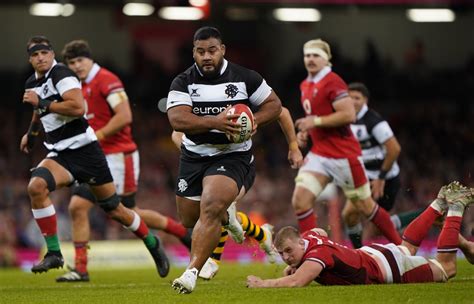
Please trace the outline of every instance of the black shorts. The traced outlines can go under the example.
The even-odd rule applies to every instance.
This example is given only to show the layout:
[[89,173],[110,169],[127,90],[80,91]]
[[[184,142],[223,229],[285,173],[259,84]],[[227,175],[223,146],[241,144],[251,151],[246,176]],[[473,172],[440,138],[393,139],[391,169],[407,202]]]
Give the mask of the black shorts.
[[214,157],[196,157],[196,154],[183,149],[180,158],[179,171],[176,186],[176,195],[183,197],[197,197],[201,195],[203,189],[202,184],[204,177],[212,175],[223,175],[232,178],[237,184],[238,189],[244,187],[246,192],[250,189],[254,182],[256,173],[255,166],[251,152],[236,152]]
[[383,208],[388,211],[389,211],[393,208],[399,189],[400,191],[401,184],[399,174],[395,177],[390,179],[386,179],[385,182],[384,191],[384,195],[380,198],[378,199],[377,203]]
[[71,173],[76,181],[80,183],[86,183],[92,186],[99,186],[113,181],[105,156],[97,141],[95,141],[85,146],[72,150],[66,150],[57,152],[57,156],[47,157],[57,162]]

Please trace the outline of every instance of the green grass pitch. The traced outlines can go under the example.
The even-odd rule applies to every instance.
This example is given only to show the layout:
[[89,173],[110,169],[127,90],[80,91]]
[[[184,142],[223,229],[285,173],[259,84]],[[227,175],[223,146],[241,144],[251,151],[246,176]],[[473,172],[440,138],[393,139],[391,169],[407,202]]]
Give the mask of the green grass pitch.
[[180,275],[184,269],[173,267],[167,278],[161,280],[152,269],[118,270],[101,270],[91,271],[91,283],[55,283],[54,278],[63,272],[57,269],[41,275],[36,275],[15,269],[0,270],[0,304],[19,303],[85,303],[90,304],[121,303],[140,304],[151,303],[155,304],[170,303],[244,303],[248,304],[273,303],[376,303],[380,304],[393,303],[474,303],[474,266],[461,259],[458,264],[458,276],[446,284],[435,283],[425,284],[356,286],[320,286],[314,282],[307,288],[249,289],[244,286],[247,274],[254,274],[266,278],[273,278],[280,275],[284,265],[254,264],[244,265],[225,263],[221,266],[219,274],[211,281],[199,281],[193,294],[179,295],[170,287],[172,279]]

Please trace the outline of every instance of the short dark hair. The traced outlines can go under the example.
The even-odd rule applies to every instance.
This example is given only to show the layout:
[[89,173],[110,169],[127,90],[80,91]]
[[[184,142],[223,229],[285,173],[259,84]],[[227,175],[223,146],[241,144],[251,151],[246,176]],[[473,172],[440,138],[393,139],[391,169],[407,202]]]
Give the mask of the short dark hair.
[[63,62],[64,61],[65,62],[72,59],[79,57],[84,57],[91,58],[91,50],[89,45],[87,41],[83,40],[73,40],[65,45],[62,51]]
[[206,40],[210,38],[214,38],[218,40],[222,43],[222,36],[220,32],[217,28],[208,26],[207,26],[199,28],[196,32],[195,32],[193,41],[202,40]]
[[33,36],[28,40],[27,45],[27,51],[29,50],[31,45],[34,44],[44,44],[52,48],[52,44],[51,43],[47,37],[42,35],[35,35],[37,36]]
[[360,92],[362,95],[368,99],[370,99],[370,93],[366,85],[360,82],[353,82],[348,85],[348,89]]

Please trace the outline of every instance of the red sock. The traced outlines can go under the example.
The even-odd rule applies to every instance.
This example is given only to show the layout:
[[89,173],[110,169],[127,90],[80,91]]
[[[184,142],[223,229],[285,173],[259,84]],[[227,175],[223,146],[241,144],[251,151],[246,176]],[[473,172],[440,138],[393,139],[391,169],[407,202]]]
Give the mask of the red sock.
[[167,217],[167,224],[164,230],[165,231],[170,234],[174,235],[179,238],[183,238],[186,234],[187,231],[185,227],[181,224],[177,222],[173,219],[171,217]]
[[456,252],[459,244],[459,236],[460,228],[462,221],[462,217],[456,216],[448,216],[445,218],[445,222],[439,237],[437,243],[438,252],[443,253],[450,252]]
[[297,213],[296,216],[298,221],[299,229],[300,233],[303,233],[314,228],[316,228],[316,223],[317,219],[313,209],[312,208],[301,213]]
[[391,242],[397,245],[401,244],[402,240],[394,225],[390,218],[390,216],[386,210],[377,205],[372,214],[369,218],[378,228],[387,239]]
[[76,271],[82,273],[86,273],[87,271],[88,255],[87,257],[88,243],[87,241],[84,242],[74,242],[75,252],[75,267]]
[[402,238],[409,243],[415,246],[420,246],[421,243],[426,236],[434,222],[438,217],[443,215],[432,207],[428,207],[415,219],[409,224],[405,230],[404,234]]
[[147,226],[144,222],[142,218],[135,212],[133,210],[134,216],[134,218],[131,225],[126,227],[128,230],[132,231],[135,235],[141,239],[145,239],[148,235],[149,234],[149,230]]

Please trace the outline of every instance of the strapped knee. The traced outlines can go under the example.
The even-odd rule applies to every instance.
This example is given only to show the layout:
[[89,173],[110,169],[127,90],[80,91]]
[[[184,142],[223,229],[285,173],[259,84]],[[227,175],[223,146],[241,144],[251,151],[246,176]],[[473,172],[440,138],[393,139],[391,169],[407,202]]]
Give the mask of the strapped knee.
[[97,201],[96,197],[95,197],[87,184],[79,184],[81,185],[74,186],[72,190],[72,195],[76,195],[80,197],[90,201],[94,203],[98,202]]
[[132,193],[134,194],[124,196],[123,194],[121,197],[121,201],[124,206],[130,209],[134,208],[135,206],[135,193]]
[[102,200],[98,200],[98,204],[105,212],[109,212],[114,210],[117,208],[120,203],[120,199],[118,195],[114,193],[112,196],[106,199]]
[[368,182],[363,185],[355,189],[353,189],[343,188],[343,191],[346,197],[353,202],[358,202],[356,201],[364,200],[370,197],[371,197],[371,192],[370,185]]
[[50,171],[50,170],[44,167],[37,167],[32,171],[31,178],[36,177],[42,178],[42,179],[46,181],[49,192],[53,192],[54,191],[56,187],[56,183],[54,177]]
[[442,282],[447,282],[449,278],[449,277],[441,263],[438,260],[434,259],[429,259],[429,261],[441,270],[442,274]]
[[304,188],[308,190],[314,194],[317,198],[323,189],[318,179],[312,174],[308,172],[304,171],[301,172],[299,172],[295,179],[296,186],[299,186]]

